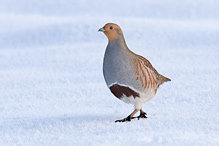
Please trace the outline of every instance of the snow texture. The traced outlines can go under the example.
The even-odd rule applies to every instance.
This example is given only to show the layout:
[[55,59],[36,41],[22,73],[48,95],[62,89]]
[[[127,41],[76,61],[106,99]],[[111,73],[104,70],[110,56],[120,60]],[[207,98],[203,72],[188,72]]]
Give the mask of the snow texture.
[[[108,1],[98,0],[94,1],[82,0],[1,0],[0,11],[0,120],[0,145],[4,146],[11,145],[50,145],[105,145],[190,145],[219,145],[219,33],[219,0],[213,0],[144,0],[132,1],[112,0]],[[131,50],[147,58],[160,73],[172,79],[172,81],[162,85],[154,99],[144,104],[143,109],[148,115],[148,119],[135,120],[124,123],[114,123],[114,121],[128,116],[133,110],[133,106],[120,101],[111,94],[104,81],[102,73],[102,64],[104,52],[108,42],[105,35],[96,31],[109,21],[119,24],[122,28],[128,45]]]

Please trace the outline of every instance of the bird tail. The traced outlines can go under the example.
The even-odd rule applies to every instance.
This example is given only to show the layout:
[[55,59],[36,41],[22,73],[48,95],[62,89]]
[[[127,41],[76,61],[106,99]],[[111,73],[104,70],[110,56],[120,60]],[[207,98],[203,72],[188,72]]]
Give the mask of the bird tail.
[[172,80],[162,75],[160,75],[159,78],[159,85],[164,84],[162,83],[170,81]]

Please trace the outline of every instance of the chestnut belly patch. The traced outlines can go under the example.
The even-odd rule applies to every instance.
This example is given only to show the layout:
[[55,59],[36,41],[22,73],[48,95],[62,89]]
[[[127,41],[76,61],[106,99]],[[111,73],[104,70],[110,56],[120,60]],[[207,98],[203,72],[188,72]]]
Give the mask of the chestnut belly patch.
[[111,86],[110,85],[110,89],[113,94],[118,98],[119,98],[119,99],[123,97],[123,95],[124,95],[128,97],[132,96],[135,97],[133,98],[140,97],[140,94],[136,92],[128,87],[117,84],[115,84]]

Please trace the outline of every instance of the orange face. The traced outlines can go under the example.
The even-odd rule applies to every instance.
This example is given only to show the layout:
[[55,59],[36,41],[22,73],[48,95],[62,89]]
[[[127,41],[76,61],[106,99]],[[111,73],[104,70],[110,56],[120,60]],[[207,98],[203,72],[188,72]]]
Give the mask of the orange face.
[[113,42],[116,38],[117,40],[118,35],[122,35],[122,31],[120,27],[118,25],[111,23],[107,23],[104,27],[99,29],[99,31],[105,32],[103,33],[108,37],[109,41],[109,43]]

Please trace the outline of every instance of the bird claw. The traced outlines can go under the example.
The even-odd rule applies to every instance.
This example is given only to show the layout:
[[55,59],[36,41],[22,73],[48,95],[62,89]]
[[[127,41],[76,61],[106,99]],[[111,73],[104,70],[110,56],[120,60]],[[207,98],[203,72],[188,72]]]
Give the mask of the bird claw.
[[146,114],[147,115],[145,112],[141,112],[139,116],[135,118],[138,118],[138,120],[141,118],[147,118]]
[[126,122],[126,121],[130,122],[132,118],[133,119],[136,117],[131,117],[129,116],[125,118],[120,120],[116,120],[115,122]]
[[130,122],[132,118],[133,119],[138,118],[138,120],[141,118],[147,118],[146,115],[147,115],[141,108],[140,113],[141,114],[137,117],[133,117],[133,115],[138,111],[136,110],[131,114],[127,117],[123,119],[119,120],[114,121],[116,122],[126,122],[126,121]]

